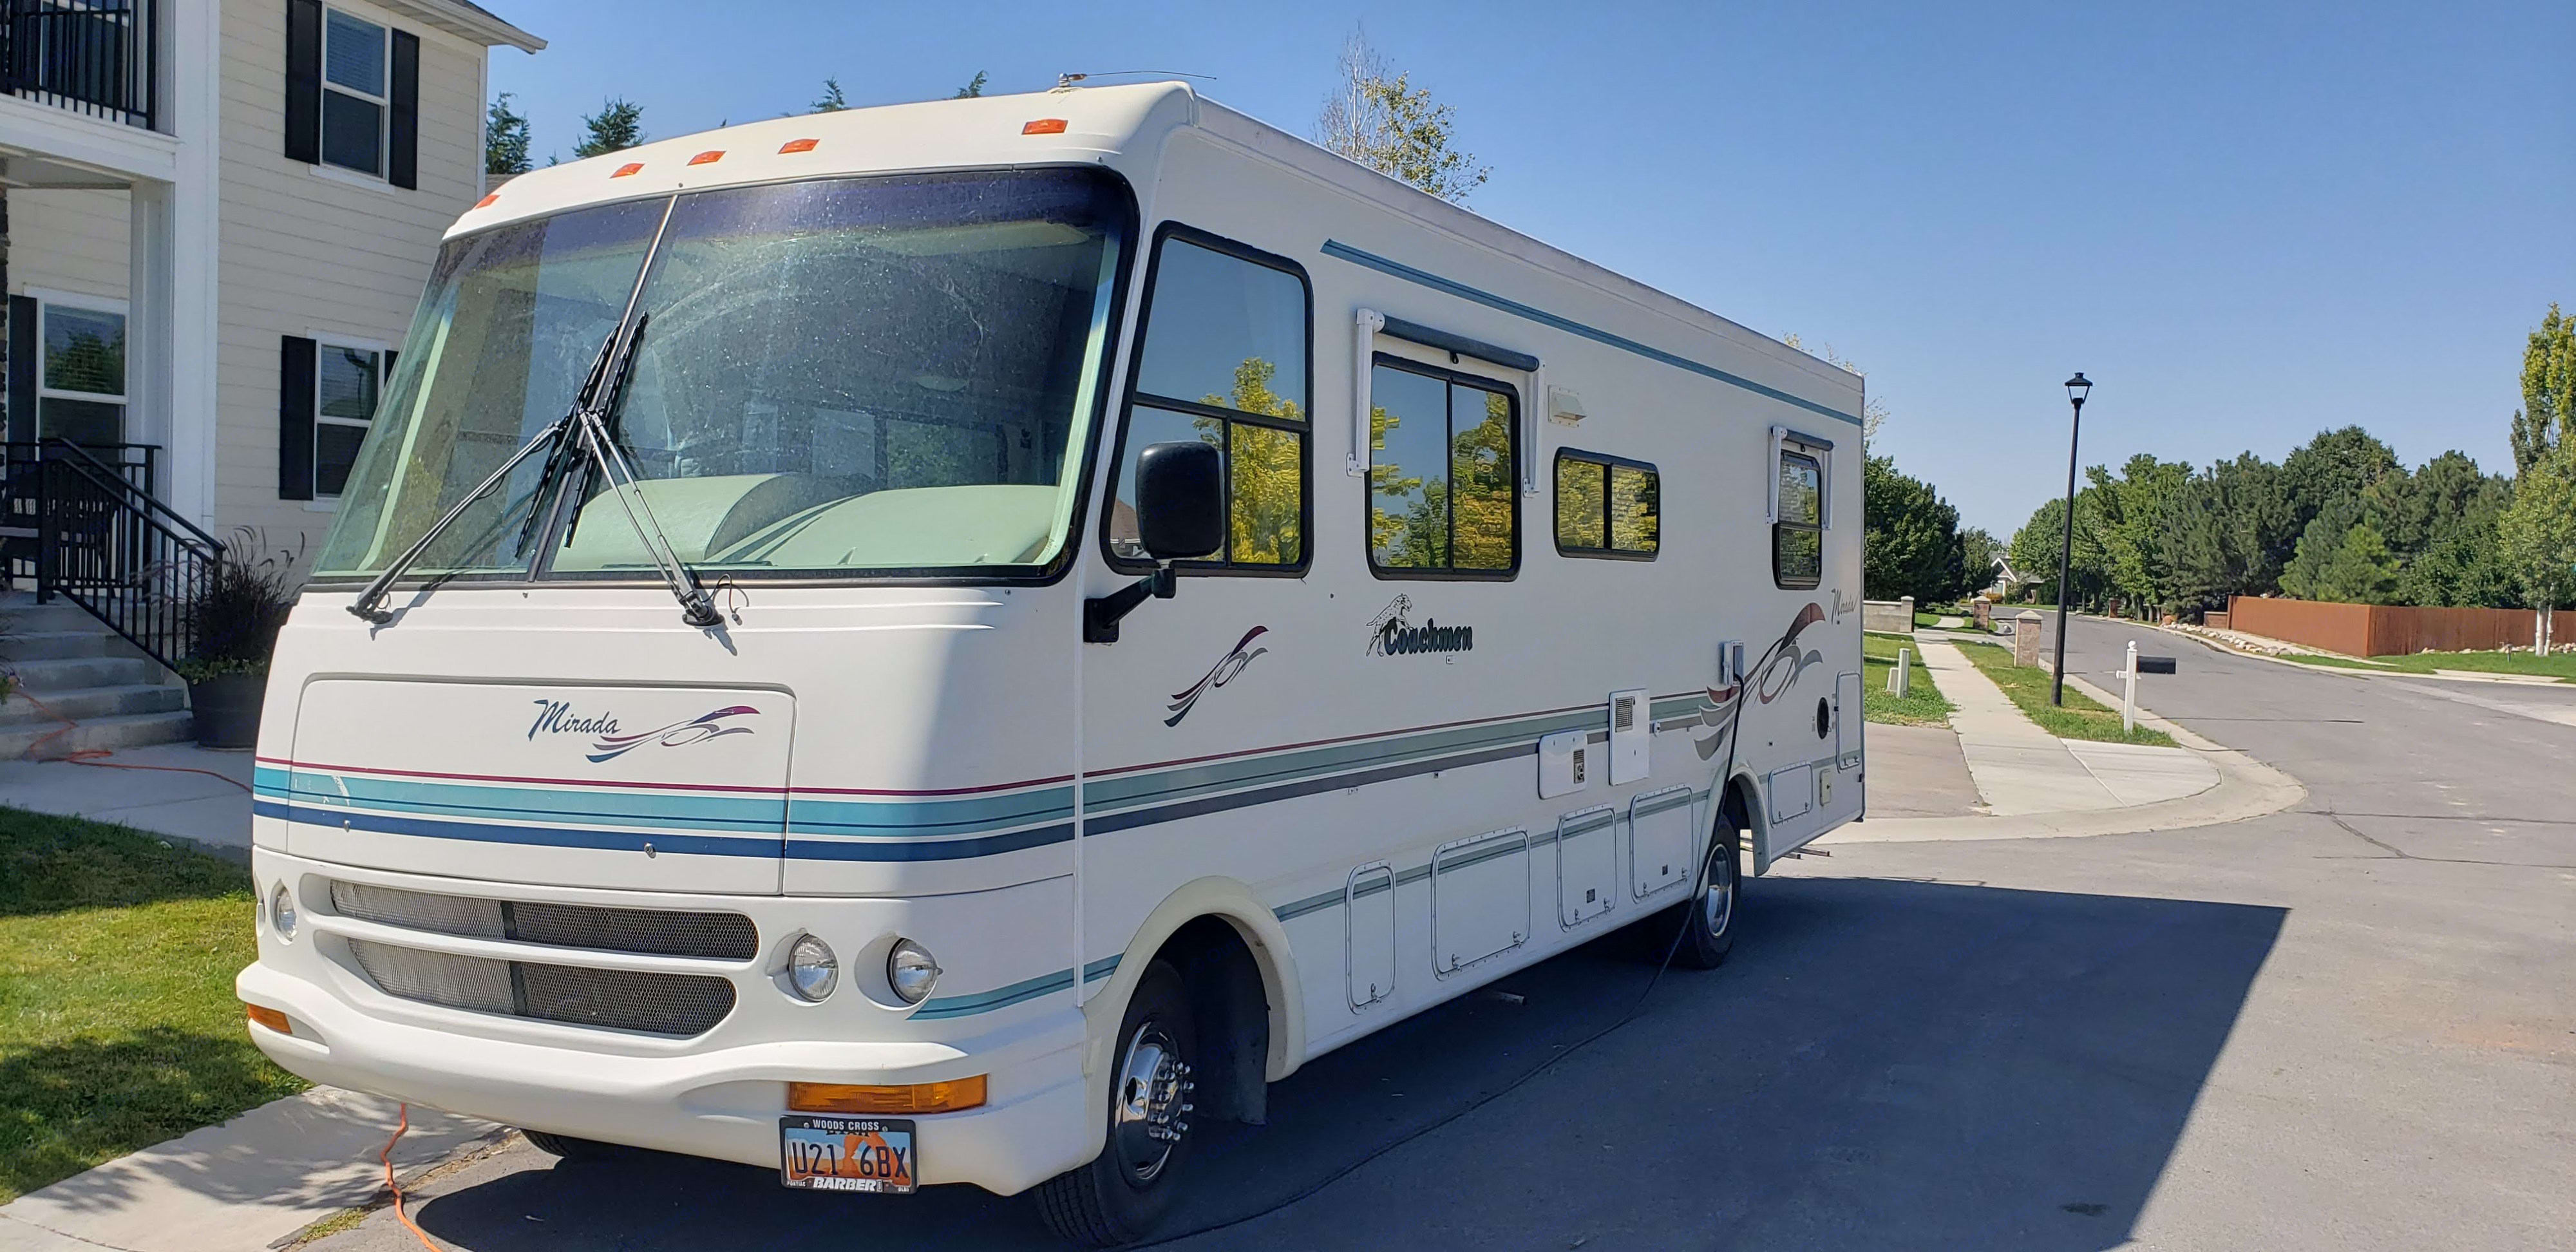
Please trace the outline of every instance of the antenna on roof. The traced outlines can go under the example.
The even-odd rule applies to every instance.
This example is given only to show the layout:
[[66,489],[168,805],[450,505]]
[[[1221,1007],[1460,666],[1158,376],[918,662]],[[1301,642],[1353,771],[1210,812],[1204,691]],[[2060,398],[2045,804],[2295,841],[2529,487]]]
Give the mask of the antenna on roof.
[[1090,79],[1138,76],[1152,76],[1186,78],[1215,81],[1215,76],[1162,70],[1137,70],[1085,73],[1063,73],[1059,75],[1055,90],[1069,90],[1079,83]]

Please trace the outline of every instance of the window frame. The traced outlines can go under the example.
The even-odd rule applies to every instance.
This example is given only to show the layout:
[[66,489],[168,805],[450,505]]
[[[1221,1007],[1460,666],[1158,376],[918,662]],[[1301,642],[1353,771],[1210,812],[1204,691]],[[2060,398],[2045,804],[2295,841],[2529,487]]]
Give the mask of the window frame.
[[[1449,385],[1504,395],[1509,406],[1507,434],[1511,457],[1511,562],[1502,569],[1460,569],[1453,566],[1431,568],[1381,565],[1371,540],[1375,519],[1373,478],[1374,446],[1363,448],[1360,500],[1362,546],[1371,575],[1380,581],[1448,581],[1515,582],[1525,558],[1522,476],[1522,399],[1519,387],[1494,376],[1447,368],[1381,350],[1373,352],[1366,365],[1372,372],[1381,365],[1438,379]],[[1454,458],[1455,428],[1444,430],[1443,451]],[[1453,497],[1449,514],[1450,554],[1454,561],[1455,510]],[[1454,399],[1443,405],[1444,421],[1454,412]],[[1372,397],[1377,393],[1372,379]]]
[[121,325],[123,351],[130,351],[132,329],[130,302],[107,297],[95,297],[66,292],[30,290],[23,293],[37,302],[37,323],[35,329],[35,412],[30,415],[30,428],[40,440],[47,437],[42,411],[48,398],[117,406],[119,414],[120,443],[132,443],[131,360],[123,361],[127,376],[119,393],[95,393],[51,386],[47,380],[47,333],[54,308],[116,317]]
[[[317,106],[316,166],[390,184],[393,55],[392,40],[394,28],[389,24],[337,5],[324,5],[320,41],[321,64],[316,77],[322,97]],[[378,29],[384,91],[374,96],[331,80],[329,63],[334,13]],[[376,168],[364,169],[332,160],[328,151],[328,95],[334,91],[377,108]]]
[[[1779,475],[1792,458],[1815,468],[1817,478],[1816,503],[1817,522],[1811,523],[1787,521],[1785,500],[1776,511],[1770,529],[1771,545],[1771,566],[1776,587],[1787,590],[1811,590],[1821,585],[1824,559],[1824,534],[1826,530],[1826,466],[1824,451],[1785,440],[1779,446],[1770,468],[1773,478],[1773,491],[1778,491]],[[1818,552],[1818,568],[1815,576],[1792,579],[1784,577],[1781,562],[1781,537],[1789,529],[1815,533]]]
[[[345,492],[324,493],[320,487],[323,461],[321,438],[322,427],[326,425],[359,429],[363,440],[382,408],[391,374],[387,361],[397,350],[376,341],[319,333],[308,333],[315,344],[312,426],[312,478],[309,487],[311,494],[305,503],[316,508],[335,507]],[[375,407],[364,421],[323,413],[322,373],[326,354],[334,350],[365,352],[374,357]]]
[[[1123,556],[1111,544],[1110,525],[1117,504],[1134,410],[1141,399],[1147,407],[1230,423],[1240,422],[1302,435],[1299,509],[1300,555],[1294,564],[1241,563],[1228,560],[1181,560],[1170,563],[1176,573],[1197,576],[1303,578],[1311,570],[1316,543],[1314,524],[1315,437],[1314,386],[1315,333],[1313,284],[1306,270],[1294,260],[1169,218],[1155,227],[1125,354],[1126,371],[1103,481],[1097,547],[1109,566],[1122,573],[1149,573],[1156,563]],[[1304,303],[1304,387],[1306,419],[1301,423],[1142,391],[1138,384],[1149,337],[1153,303],[1166,241],[1174,239],[1291,275],[1298,280]],[[1228,540],[1231,544],[1233,459],[1230,424],[1219,451],[1224,455]]]
[[[1652,463],[1578,448],[1560,447],[1550,463],[1551,532],[1558,554],[1570,558],[1619,560],[1651,562],[1658,558],[1663,535],[1659,469]],[[1642,471],[1652,478],[1656,488],[1658,508],[1655,548],[1642,550],[1601,547],[1570,547],[1562,542],[1562,529],[1555,524],[1562,515],[1562,492],[1556,471],[1567,461],[1600,465],[1604,468],[1603,489],[1602,534],[1606,545],[1612,538],[1610,468],[1621,467]]]

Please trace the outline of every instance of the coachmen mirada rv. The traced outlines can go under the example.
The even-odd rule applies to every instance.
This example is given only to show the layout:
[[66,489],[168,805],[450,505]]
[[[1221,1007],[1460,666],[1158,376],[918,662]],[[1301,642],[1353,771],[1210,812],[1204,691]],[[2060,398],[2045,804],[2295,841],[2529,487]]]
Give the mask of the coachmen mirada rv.
[[525,1127],[540,1148],[576,1156],[628,1144],[779,1168],[786,1186],[884,1193],[949,1182],[1036,1194],[1060,1232],[1096,1244],[1146,1235],[1185,1178],[1195,1120],[1263,1118],[1266,1088],[1315,1056],[1631,921],[1664,927],[1682,964],[1714,966],[1730,946],[1739,878],[1862,812],[1860,379],[1165,83],[857,110],[738,126],[525,174],[467,212],[449,234],[372,426],[347,466],[337,519],[275,654],[255,778],[260,957],[237,981],[265,1053],[305,1077]]

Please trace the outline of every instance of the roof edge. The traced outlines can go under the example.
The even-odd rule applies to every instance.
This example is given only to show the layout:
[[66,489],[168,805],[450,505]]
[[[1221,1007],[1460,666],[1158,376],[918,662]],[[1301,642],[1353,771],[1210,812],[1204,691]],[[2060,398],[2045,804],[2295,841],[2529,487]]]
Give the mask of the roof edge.
[[469,0],[375,0],[384,7],[404,12],[457,36],[473,40],[487,47],[506,45],[533,54],[547,47],[548,41],[520,28]]

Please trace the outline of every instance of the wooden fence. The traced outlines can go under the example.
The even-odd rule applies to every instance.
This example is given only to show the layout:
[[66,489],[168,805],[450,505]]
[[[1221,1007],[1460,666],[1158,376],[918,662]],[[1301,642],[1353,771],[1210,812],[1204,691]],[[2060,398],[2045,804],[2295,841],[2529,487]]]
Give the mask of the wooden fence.
[[[2494,650],[2509,646],[2531,648],[2537,622],[2532,610],[2367,605],[2239,596],[2232,597],[2226,618],[2229,629],[2358,657],[2409,654],[2424,651]],[[2553,622],[2553,637],[2563,643],[2571,626],[2570,615],[2562,613]]]

